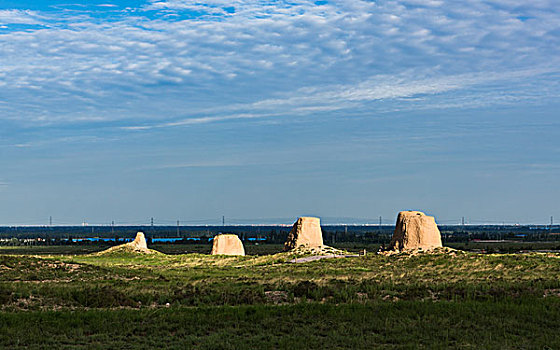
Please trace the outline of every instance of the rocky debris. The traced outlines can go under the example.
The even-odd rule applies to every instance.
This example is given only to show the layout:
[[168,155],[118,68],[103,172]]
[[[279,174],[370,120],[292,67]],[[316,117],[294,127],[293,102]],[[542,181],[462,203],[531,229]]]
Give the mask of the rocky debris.
[[265,296],[268,302],[270,302],[274,304],[283,304],[288,302],[288,293],[285,291],[276,290],[274,291],[267,291],[265,292]]
[[359,292],[356,293],[356,298],[358,302],[363,303],[367,301],[369,297],[367,293]]
[[323,248],[323,238],[319,218],[311,217],[300,217],[294,224],[289,234],[284,246],[284,250],[287,251],[293,250],[299,247],[312,248]]
[[244,248],[242,243],[238,236],[234,234],[221,234],[214,237],[213,242],[213,247],[211,253],[213,255],[224,255],[241,256],[245,256]]
[[294,263],[301,263],[324,259],[333,258],[340,258],[359,257],[359,254],[352,254],[347,251],[334,248],[329,246],[323,245],[324,246],[310,248],[306,246],[300,246],[284,254],[288,254],[292,256],[294,254],[297,256],[287,262]]
[[420,250],[427,251],[435,248],[442,247],[441,236],[434,217],[425,215],[423,212],[415,211],[403,211],[398,214],[395,230],[389,246],[389,250],[396,251],[401,251]]
[[332,254],[328,255],[315,255],[296,258],[292,259],[287,262],[294,263],[304,263],[312,261],[315,261],[323,259],[342,258],[358,257],[361,255],[353,254]]
[[328,246],[324,245],[320,247],[314,247],[300,246],[288,252],[298,255],[339,255],[350,254],[346,251],[342,250]]
[[543,296],[544,298],[549,297],[560,297],[560,289],[545,289],[544,292]]

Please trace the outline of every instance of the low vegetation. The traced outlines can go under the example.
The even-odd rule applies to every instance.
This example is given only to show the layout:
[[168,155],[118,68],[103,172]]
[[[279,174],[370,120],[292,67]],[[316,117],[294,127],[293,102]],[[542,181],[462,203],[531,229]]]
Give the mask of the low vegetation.
[[79,348],[114,349],[151,349],[155,348],[176,349],[194,348],[203,349],[341,349],[403,348],[504,349],[557,349],[560,345],[557,325],[560,321],[558,300],[547,299],[540,303],[497,302],[492,304],[477,302],[456,303],[450,302],[428,303],[410,302],[333,305],[329,304],[306,304],[275,306],[255,306],[152,309],[131,310],[127,309],[47,312],[0,313],[0,345],[12,349]]
[[[210,256],[203,254],[139,254],[116,252],[110,254],[68,255],[0,255],[0,347],[38,347],[42,344],[66,344],[70,347],[100,347],[113,348],[132,343],[148,348],[157,346],[210,348],[301,347],[300,337],[307,333],[305,347],[313,348],[338,347],[371,348],[371,346],[433,347],[560,348],[560,336],[557,332],[560,316],[560,253],[486,254],[464,253],[384,256],[370,253],[365,256],[298,262],[293,254],[282,253],[241,257]],[[26,325],[35,325],[31,331]]]

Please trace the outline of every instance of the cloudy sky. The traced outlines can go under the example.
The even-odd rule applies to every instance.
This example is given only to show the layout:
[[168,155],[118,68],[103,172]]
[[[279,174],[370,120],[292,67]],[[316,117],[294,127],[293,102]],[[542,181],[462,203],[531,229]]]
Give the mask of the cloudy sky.
[[300,215],[316,215],[328,222],[377,222],[379,216],[391,224],[399,210],[418,209],[434,215],[440,223],[459,223],[463,215],[468,223],[547,223],[553,214],[560,220],[560,3],[555,0],[471,0],[463,1],[411,0],[383,1],[341,0],[332,1],[186,0],[89,1],[76,4],[68,0],[0,0],[0,224],[46,224],[51,215],[55,224],[105,223],[141,224],[153,217],[157,223],[218,223],[224,214],[228,223],[263,222],[288,223]]

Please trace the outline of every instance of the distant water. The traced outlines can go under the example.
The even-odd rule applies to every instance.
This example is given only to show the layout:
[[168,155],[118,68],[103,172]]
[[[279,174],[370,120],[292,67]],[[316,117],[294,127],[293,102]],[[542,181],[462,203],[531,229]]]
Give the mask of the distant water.
[[[103,238],[95,237],[93,238],[74,238],[73,237],[72,242],[81,242],[85,241],[100,242],[114,242],[115,240],[115,238]],[[118,239],[118,242],[129,242],[133,240],[132,238],[125,238],[121,239]],[[69,240],[67,239],[62,239],[65,240]]]
[[[201,241],[202,239],[198,237],[189,237],[185,238],[179,237],[174,237],[170,238],[152,238],[151,241],[155,243],[158,242],[173,243],[185,239],[188,241]],[[85,241],[98,242],[115,242],[116,240],[113,236],[113,238],[88,237],[87,237],[82,238],[72,238],[71,241],[74,242],[81,242]],[[117,242],[121,242],[124,243],[133,241],[133,238],[119,238]],[[256,238],[250,237],[252,238],[247,238],[247,241],[266,241],[266,238]],[[214,237],[206,239],[208,242],[212,241]],[[69,239],[62,239],[67,241]]]
[[[182,238],[154,238],[153,237],[152,242],[174,242],[179,241],[184,239]],[[199,237],[198,239],[194,239],[196,240],[200,240]]]

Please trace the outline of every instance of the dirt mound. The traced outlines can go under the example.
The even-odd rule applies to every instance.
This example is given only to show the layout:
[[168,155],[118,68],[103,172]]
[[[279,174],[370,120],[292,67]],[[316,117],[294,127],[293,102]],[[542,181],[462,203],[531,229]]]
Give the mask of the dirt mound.
[[439,247],[442,247],[441,236],[434,217],[428,216],[421,212],[417,211],[403,211],[398,214],[397,222],[393,236],[389,246],[389,250],[401,251],[410,250],[428,250]]
[[319,218],[311,217],[300,217],[294,224],[292,229],[288,236],[284,246],[284,250],[287,251],[293,250],[299,247],[303,247],[312,249],[314,248],[319,249],[323,247],[323,241],[321,227]]
[[454,249],[449,247],[438,247],[427,250],[419,249],[403,250],[401,251],[393,250],[378,252],[378,254],[388,256],[410,257],[425,254],[435,255],[442,254],[453,256],[459,256],[467,253],[461,250]]
[[245,254],[244,248],[242,243],[238,236],[234,234],[221,234],[214,237],[213,242],[213,247],[211,253],[213,255],[225,255],[244,256]]
[[158,252],[147,248],[146,240],[143,232],[138,232],[134,241],[124,244],[113,247],[96,254],[101,255],[110,253],[123,252],[135,253],[148,254],[153,254]]

